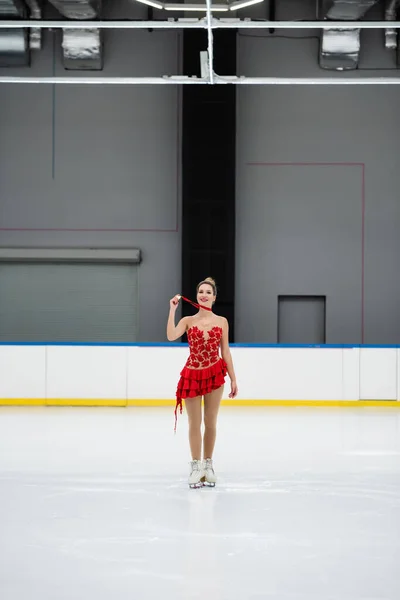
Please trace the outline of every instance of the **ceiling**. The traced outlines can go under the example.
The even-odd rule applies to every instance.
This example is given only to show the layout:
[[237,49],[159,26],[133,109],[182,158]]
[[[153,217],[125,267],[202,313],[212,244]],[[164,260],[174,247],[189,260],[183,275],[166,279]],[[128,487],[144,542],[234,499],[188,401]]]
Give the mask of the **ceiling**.
[[[345,71],[357,69],[362,45],[360,22],[372,18],[382,22],[383,35],[382,42],[388,50],[397,50],[397,28],[392,25],[396,19],[399,0],[306,0],[302,2],[291,0],[197,0],[185,3],[162,2],[155,0],[0,0],[0,18],[3,22],[0,32],[0,67],[30,67],[33,53],[41,52],[42,46],[42,25],[51,20],[61,22],[61,44],[64,69],[74,71],[102,71],[107,50],[101,23],[112,20],[141,23],[144,28],[151,22],[157,23],[164,22],[167,27],[181,27],[198,26],[199,20],[203,20],[201,26],[209,29],[208,57],[210,59],[212,23],[223,19],[226,27],[237,28],[237,18],[248,27],[271,27],[275,21],[283,20],[300,23],[307,21],[313,21],[320,38],[318,61],[322,70]],[[343,22],[354,23],[354,27],[342,27]],[[204,64],[205,73],[210,65]],[[323,23],[324,27],[318,28],[318,23]],[[284,19],[279,15],[284,13]]]

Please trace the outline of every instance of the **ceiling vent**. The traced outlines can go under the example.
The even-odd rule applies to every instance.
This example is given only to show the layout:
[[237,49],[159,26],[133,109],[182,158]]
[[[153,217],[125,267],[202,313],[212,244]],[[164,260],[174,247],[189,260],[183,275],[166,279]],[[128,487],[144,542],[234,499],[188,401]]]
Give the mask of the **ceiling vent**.
[[[0,67],[18,67],[28,66],[30,62],[29,44],[27,31],[22,28],[20,29],[0,29]],[[0,19],[5,20],[10,19],[27,18],[26,8],[23,2],[19,0],[0,0]]]
[[[347,70],[356,69],[358,66],[360,50],[360,29],[356,27],[353,29],[342,29],[339,27],[324,29],[322,33],[322,39],[320,49],[319,63],[322,68],[330,70]],[[324,14],[326,20],[341,21],[359,21],[379,0],[333,0],[333,2],[322,2],[323,8],[320,14]]]
[[[63,63],[66,70],[91,70],[95,71],[102,70],[103,66],[103,55],[102,30],[91,27],[92,28],[70,29],[64,29],[62,42],[63,56]],[[101,0],[50,0],[53,5],[62,15],[68,19],[81,21],[88,20],[95,20],[100,17],[101,9]]]

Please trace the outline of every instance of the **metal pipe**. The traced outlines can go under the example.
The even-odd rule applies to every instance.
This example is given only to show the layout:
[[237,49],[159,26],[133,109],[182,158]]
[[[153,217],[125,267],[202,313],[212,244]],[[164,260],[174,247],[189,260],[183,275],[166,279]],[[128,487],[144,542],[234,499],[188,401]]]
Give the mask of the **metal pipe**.
[[126,85],[149,84],[171,84],[175,85],[179,84],[210,84],[210,79],[192,77],[180,76],[148,77],[52,77],[24,77],[0,76],[0,83],[33,84],[59,84],[82,85]]
[[[77,21],[15,20],[0,20],[0,29],[27,28],[64,29],[96,28],[101,29],[190,29],[207,29],[208,25],[206,19],[187,19],[183,18],[177,20],[157,21]],[[211,27],[215,29],[268,29],[272,27],[276,29],[330,29],[334,28],[345,29],[355,29],[355,21],[268,21],[257,21],[234,19],[221,19],[211,18]],[[386,21],[357,21],[357,29],[385,29],[388,25]],[[389,24],[391,28],[400,29],[400,21],[394,21]]]
[[[213,27],[223,29],[227,28],[240,29],[267,29],[272,27],[276,29],[331,29],[333,28],[354,30],[355,28],[360,29],[385,29],[387,26],[387,22],[383,21],[317,21],[300,21],[292,22],[276,21],[272,22],[268,21],[259,21],[239,20],[236,22],[229,22],[223,19],[213,19]],[[400,21],[390,22],[390,26],[400,30]]]
[[208,47],[208,58],[209,80],[210,84],[214,84],[213,49],[213,42],[212,23],[211,0],[206,0],[206,6],[207,10],[206,17],[207,25]]
[[228,77],[216,76],[215,81],[216,84],[254,85],[400,85],[400,77],[358,78],[342,77],[332,78],[328,77],[312,78],[291,78],[257,77]]
[[0,20],[0,29],[27,28],[64,29],[80,29],[84,28],[111,29],[182,29],[187,28],[202,29],[207,27],[204,19],[190,19],[159,21],[149,21],[145,20],[141,21],[73,21],[66,20],[64,21],[36,20],[24,20]]
[[[180,76],[150,77],[61,77],[16,77],[0,76],[0,83],[45,84],[103,85],[122,85],[155,84],[179,85],[186,84],[209,84],[211,79]],[[263,77],[239,77],[219,76],[214,74],[214,84],[254,85],[400,85],[400,78],[388,77],[371,78],[339,77],[297,78]]]

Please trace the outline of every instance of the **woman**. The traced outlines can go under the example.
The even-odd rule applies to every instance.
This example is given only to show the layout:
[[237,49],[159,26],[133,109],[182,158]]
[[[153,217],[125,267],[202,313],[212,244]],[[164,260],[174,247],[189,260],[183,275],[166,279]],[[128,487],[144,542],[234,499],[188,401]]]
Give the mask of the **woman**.
[[[226,319],[213,313],[212,308],[216,300],[217,292],[215,281],[210,277],[199,283],[197,287],[197,302],[200,310],[193,316],[183,318],[175,326],[175,314],[180,298],[179,294],[170,300],[170,311],[167,326],[167,337],[170,342],[179,338],[186,332],[189,340],[190,355],[180,375],[176,396],[175,419],[179,407],[182,414],[182,399],[184,399],[189,421],[189,440],[192,458],[189,487],[201,487],[202,481],[214,487],[216,480],[212,458],[215,444],[217,418],[224,387],[226,372],[231,380],[231,390],[228,398],[235,398],[238,392],[228,339],[228,323]],[[202,413],[202,397],[204,397],[204,423],[205,427],[203,441],[201,435]],[[204,462],[200,461],[202,446]],[[218,351],[221,347],[221,357]]]

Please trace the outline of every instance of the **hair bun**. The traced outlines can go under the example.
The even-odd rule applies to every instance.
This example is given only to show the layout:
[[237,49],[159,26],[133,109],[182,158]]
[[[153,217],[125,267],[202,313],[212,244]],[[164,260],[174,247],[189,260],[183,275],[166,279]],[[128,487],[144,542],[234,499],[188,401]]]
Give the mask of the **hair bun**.
[[204,281],[205,282],[210,282],[214,287],[216,284],[215,280],[211,277],[207,277]]

